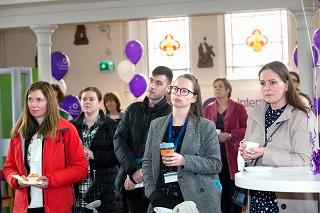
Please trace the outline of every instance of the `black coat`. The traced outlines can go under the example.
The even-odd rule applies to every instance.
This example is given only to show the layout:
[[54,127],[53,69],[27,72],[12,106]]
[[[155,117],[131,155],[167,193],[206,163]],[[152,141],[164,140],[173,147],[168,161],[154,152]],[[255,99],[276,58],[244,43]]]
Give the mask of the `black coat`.
[[[100,208],[98,208],[99,212],[117,212],[122,210],[122,202],[121,197],[117,196],[115,192],[115,179],[117,175],[118,171],[118,166],[119,164],[114,152],[113,143],[113,137],[115,130],[117,126],[117,122],[107,116],[104,115],[103,111],[100,110],[99,115],[104,121],[97,131],[92,141],[89,149],[93,152],[94,160],[89,160],[90,166],[91,174],[93,174],[92,170],[96,170],[96,178],[101,180],[109,186],[106,191],[102,194],[101,199],[102,204]],[[81,127],[84,117],[84,113],[82,113],[77,120],[73,122],[77,129],[80,137],[83,141],[82,136]]]
[[140,169],[142,162],[137,162],[135,159],[142,158],[144,154],[145,146],[146,141],[150,124],[153,119],[167,115],[171,112],[171,107],[164,98],[152,108],[148,108],[148,99],[147,97],[141,102],[137,102],[130,105],[127,109],[122,120],[121,120],[115,133],[113,142],[114,144],[115,153],[121,165],[118,174],[115,185],[117,190],[120,191],[122,187],[127,174],[132,176],[134,172]]

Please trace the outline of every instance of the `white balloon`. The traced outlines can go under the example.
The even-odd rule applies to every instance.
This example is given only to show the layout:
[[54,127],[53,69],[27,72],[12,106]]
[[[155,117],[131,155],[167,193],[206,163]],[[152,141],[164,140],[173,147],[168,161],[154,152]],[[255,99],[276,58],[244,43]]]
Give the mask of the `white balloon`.
[[59,85],[60,88],[63,94],[66,95],[67,89],[67,87],[65,81],[62,79],[59,80],[59,81],[53,78],[52,77],[51,82],[52,84],[56,84]]
[[66,95],[67,89],[67,87],[65,81],[62,79],[61,78],[58,82],[58,84],[60,87],[60,88],[64,95]]
[[121,80],[122,80],[127,83],[129,83],[135,74],[135,66],[131,61],[127,60],[124,60],[120,61],[117,67],[117,72]]

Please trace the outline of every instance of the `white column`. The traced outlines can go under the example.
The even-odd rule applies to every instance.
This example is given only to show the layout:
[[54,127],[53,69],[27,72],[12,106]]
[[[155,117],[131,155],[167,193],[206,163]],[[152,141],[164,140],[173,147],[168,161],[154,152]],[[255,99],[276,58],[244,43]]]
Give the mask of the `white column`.
[[35,25],[29,27],[35,32],[37,39],[37,46],[38,64],[39,80],[46,81],[50,83],[52,82],[51,67],[51,45],[52,45],[51,41],[51,37],[53,33],[56,29],[58,25]]
[[312,35],[312,22],[313,12],[314,12],[312,7],[305,7],[304,11],[300,8],[292,11],[296,18],[297,23],[298,41],[298,68],[300,76],[301,82],[301,90],[312,98],[314,98],[313,71],[312,51],[310,47],[310,43]]

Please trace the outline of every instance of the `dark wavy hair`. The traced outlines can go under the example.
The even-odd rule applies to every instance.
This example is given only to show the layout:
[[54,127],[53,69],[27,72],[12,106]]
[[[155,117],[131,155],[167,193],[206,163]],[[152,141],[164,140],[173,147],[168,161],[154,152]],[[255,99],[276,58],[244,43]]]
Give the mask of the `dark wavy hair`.
[[110,92],[111,93],[106,93],[103,98],[103,103],[107,114],[111,114],[110,113],[107,108],[105,102],[109,100],[114,100],[117,106],[117,111],[120,112],[121,112],[121,106],[120,99],[117,95],[117,94]]
[[288,103],[294,107],[306,113],[308,112],[308,110],[301,100],[297,91],[294,87],[293,84],[288,68],[281,62],[277,61],[273,61],[263,66],[260,70],[258,75],[260,80],[260,74],[265,70],[270,69],[276,73],[284,83],[288,83],[288,89],[285,95],[287,103]]

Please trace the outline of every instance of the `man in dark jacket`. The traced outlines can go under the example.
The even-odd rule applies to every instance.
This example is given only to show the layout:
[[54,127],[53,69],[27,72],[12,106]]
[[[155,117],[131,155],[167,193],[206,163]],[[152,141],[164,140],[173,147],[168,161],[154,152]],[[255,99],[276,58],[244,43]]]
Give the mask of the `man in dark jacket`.
[[86,179],[80,182],[76,187],[78,212],[80,213],[89,212],[84,208],[87,204],[84,198],[88,190],[92,187],[95,180],[98,180],[108,187],[106,188],[97,199],[101,199],[101,206],[97,209],[99,213],[115,213],[122,212],[123,207],[121,197],[115,195],[114,181],[118,172],[118,162],[114,152],[113,143],[113,135],[118,123],[107,116],[105,116],[102,110],[100,110],[102,98],[101,92],[95,87],[87,87],[81,91],[79,95],[83,112],[81,114],[77,120],[73,121],[73,123],[76,127],[84,147],[84,151],[89,163],[89,173]]
[[153,70],[145,99],[141,102],[137,102],[130,105],[127,109],[122,120],[120,122],[114,136],[114,147],[116,156],[120,163],[121,164],[116,181],[116,188],[119,192],[124,186],[130,213],[142,213],[146,212],[149,205],[149,201],[147,197],[144,196],[144,188],[137,188],[135,185],[143,182],[143,175],[141,167],[145,148],[145,144],[147,137],[150,123],[154,119],[169,114],[171,111],[171,107],[167,102],[165,96],[169,90],[173,78],[172,70],[164,66],[158,66]]

